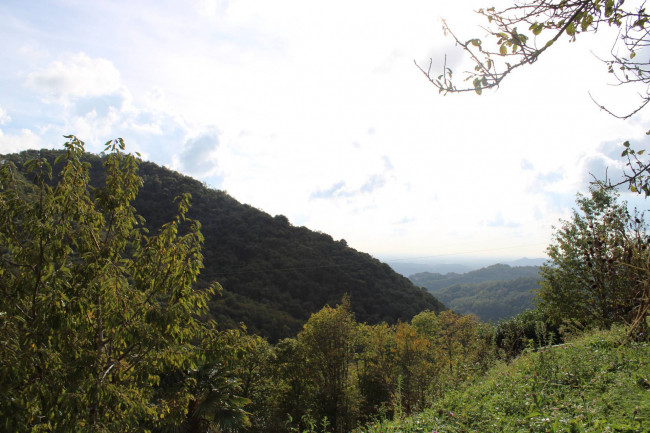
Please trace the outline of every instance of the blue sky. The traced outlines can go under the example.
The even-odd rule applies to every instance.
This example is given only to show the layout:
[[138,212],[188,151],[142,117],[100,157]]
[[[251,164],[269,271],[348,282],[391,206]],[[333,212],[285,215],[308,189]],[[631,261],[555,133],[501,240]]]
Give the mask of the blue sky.
[[440,29],[441,16],[464,38],[483,36],[473,10],[491,5],[478,1],[329,2],[217,0],[187,1],[4,1],[0,8],[0,154],[32,148],[60,148],[65,134],[74,134],[86,141],[88,150],[99,152],[104,141],[123,136],[130,151],[139,151],[143,157],[199,179],[273,215],[284,214],[294,224],[325,232],[359,250],[384,256],[452,256],[460,252],[517,257],[542,255],[559,218],[568,217],[577,191],[584,191],[591,176],[620,168],[620,143],[628,139],[643,146],[649,116],[645,111],[625,122],[610,117],[589,100],[589,92],[614,109],[629,106],[635,91],[612,87],[605,67],[595,56],[607,54],[612,33],[605,28],[598,37],[559,44],[531,68],[519,70],[494,93],[441,96],[423,77],[412,61],[440,68],[444,58],[459,74],[467,62]]

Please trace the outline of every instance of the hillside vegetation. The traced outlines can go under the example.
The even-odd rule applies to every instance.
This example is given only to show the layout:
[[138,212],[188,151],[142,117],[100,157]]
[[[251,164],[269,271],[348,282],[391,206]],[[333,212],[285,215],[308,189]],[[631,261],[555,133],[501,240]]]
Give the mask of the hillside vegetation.
[[[349,248],[344,240],[335,241],[329,235],[294,226],[282,215],[272,216],[251,206],[240,203],[223,191],[211,189],[191,178],[149,162],[140,162],[138,172],[143,184],[133,202],[135,209],[144,217],[146,226],[152,232],[173,218],[176,209],[173,198],[190,193],[190,206],[187,216],[201,222],[201,232],[205,240],[202,250],[204,267],[197,283],[199,287],[205,287],[217,280],[223,288],[222,295],[213,297],[209,302],[210,314],[223,329],[237,327],[242,321],[250,332],[260,334],[275,340],[297,334],[310,315],[328,304],[333,305],[339,302],[345,294],[349,294],[357,320],[369,323],[407,321],[422,310],[440,311],[445,307],[433,296],[369,255]],[[61,166],[53,164],[56,157],[62,155],[62,151],[42,150],[2,156],[15,164],[20,172],[25,173],[25,162],[33,158],[45,158],[53,166],[55,182]],[[104,157],[85,153],[84,160],[90,163],[90,183],[94,187],[101,185],[105,178]]]
[[501,281],[491,281],[474,284],[457,284],[433,291],[434,296],[455,312],[462,314],[475,314],[482,320],[488,322],[495,322],[513,317],[527,309],[533,308],[535,294],[539,288],[540,276],[532,276],[530,277],[522,277],[511,280]]
[[539,268],[535,266],[521,266],[513,267],[503,264],[497,264],[463,274],[452,273],[442,274],[425,272],[412,275],[409,278],[413,283],[427,288],[432,294],[449,308],[461,314],[476,314],[481,320],[494,322],[512,317],[524,311],[533,307],[533,299],[539,287]]
[[650,432],[650,344],[629,342],[622,328],[616,328],[611,331],[594,332],[556,347],[545,347],[535,351],[527,351],[512,364],[499,363],[479,380],[474,380],[451,392],[424,411],[402,420],[377,422],[357,431],[366,433],[465,432],[520,432],[524,431],[555,432]]
[[[42,157],[23,162],[22,155],[6,157],[0,164],[0,384],[0,430],[17,432],[182,431],[197,433],[222,432],[347,432],[368,424],[366,431],[600,431],[604,430],[638,432],[647,430],[647,399],[649,238],[641,215],[632,215],[613,189],[593,184],[589,196],[579,195],[571,220],[561,222],[547,251],[551,260],[542,267],[537,307],[494,325],[480,322],[477,317],[443,310],[433,296],[400,279],[386,266],[322,234],[291,226],[283,216],[273,217],[238,203],[226,194],[203,189],[196,182],[161,171],[124,152],[123,139],[108,141],[104,158],[86,155],[82,141],[69,135],[64,152],[41,152]],[[282,333],[290,331],[292,317],[300,331],[276,342],[251,333],[244,327],[227,329],[236,316],[256,313]],[[422,311],[409,320],[388,316],[394,309],[413,308],[418,298],[439,308]],[[610,329],[556,348],[566,337],[593,329]],[[170,205],[158,199],[182,190],[167,221],[162,220]],[[205,226],[191,216],[189,192],[196,197]],[[215,276],[226,284],[231,298],[219,299],[220,285],[207,283]],[[209,267],[220,259],[228,272]],[[286,279],[303,277],[300,286]],[[142,195],[143,184],[154,185]],[[373,301],[386,304],[375,310]]]

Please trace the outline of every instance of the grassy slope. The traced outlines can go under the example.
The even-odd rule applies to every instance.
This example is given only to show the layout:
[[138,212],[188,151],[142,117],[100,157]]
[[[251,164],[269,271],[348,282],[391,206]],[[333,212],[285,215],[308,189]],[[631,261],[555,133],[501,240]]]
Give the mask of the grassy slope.
[[468,384],[463,388],[450,393],[428,410],[398,422],[385,422],[367,426],[363,431],[368,433],[391,432],[592,432],[650,432],[650,345],[646,343],[620,345],[624,334],[618,330],[584,336],[567,345],[525,354],[511,364],[495,366],[482,381]]

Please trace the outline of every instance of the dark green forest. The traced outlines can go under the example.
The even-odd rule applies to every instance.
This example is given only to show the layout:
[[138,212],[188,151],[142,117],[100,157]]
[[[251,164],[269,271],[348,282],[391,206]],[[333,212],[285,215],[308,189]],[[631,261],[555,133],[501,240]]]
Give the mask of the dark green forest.
[[[145,221],[145,226],[152,231],[171,220],[175,212],[174,198],[183,194],[191,195],[188,217],[200,221],[205,242],[203,246],[204,266],[197,283],[198,287],[207,287],[211,281],[218,281],[223,289],[222,294],[209,300],[210,315],[224,329],[237,327],[242,321],[251,333],[258,333],[275,341],[281,338],[296,335],[310,315],[328,304],[335,305],[347,293],[350,297],[357,320],[369,323],[407,321],[422,310],[440,311],[445,307],[433,296],[369,255],[348,247],[344,240],[336,241],[329,235],[294,226],[282,215],[272,216],[249,205],[242,204],[223,191],[211,189],[196,180],[152,163],[140,161],[138,174],[144,182],[132,204]],[[52,163],[63,151],[42,150],[2,156],[5,161],[13,161],[20,173],[24,172],[26,161],[35,158],[43,158],[53,165],[54,173],[52,182],[56,181],[61,166]],[[104,156],[85,154],[82,159],[90,164],[90,185],[97,188],[105,179]]]

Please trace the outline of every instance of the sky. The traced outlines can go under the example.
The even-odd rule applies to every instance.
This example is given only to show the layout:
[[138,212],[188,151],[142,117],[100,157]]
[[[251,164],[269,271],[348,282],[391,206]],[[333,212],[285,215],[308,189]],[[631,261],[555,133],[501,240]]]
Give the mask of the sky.
[[[542,257],[552,237],[554,225],[569,217],[577,192],[585,192],[593,175],[615,174],[622,166],[621,143],[629,139],[637,147],[645,146],[650,114],[645,110],[624,122],[599,109],[589,95],[613,110],[634,109],[635,89],[616,87],[599,58],[608,54],[614,32],[605,28],[595,36],[557,44],[533,65],[515,72],[495,91],[441,96],[416,67],[413,61],[440,71],[445,60],[458,76],[470,63],[440,28],[443,17],[462,40],[485,35],[475,9],[491,6],[490,0],[439,2],[427,0],[380,1],[218,0],[155,1],[2,0],[0,8],[0,154],[35,148],[60,148],[70,133],[85,141],[87,151],[102,152],[104,142],[122,136],[130,152],[198,179],[272,215],[285,214],[292,224],[328,233],[335,239],[345,239],[351,247],[386,259],[404,257],[452,258],[462,256]],[[625,193],[624,197],[643,208],[644,201]]]

